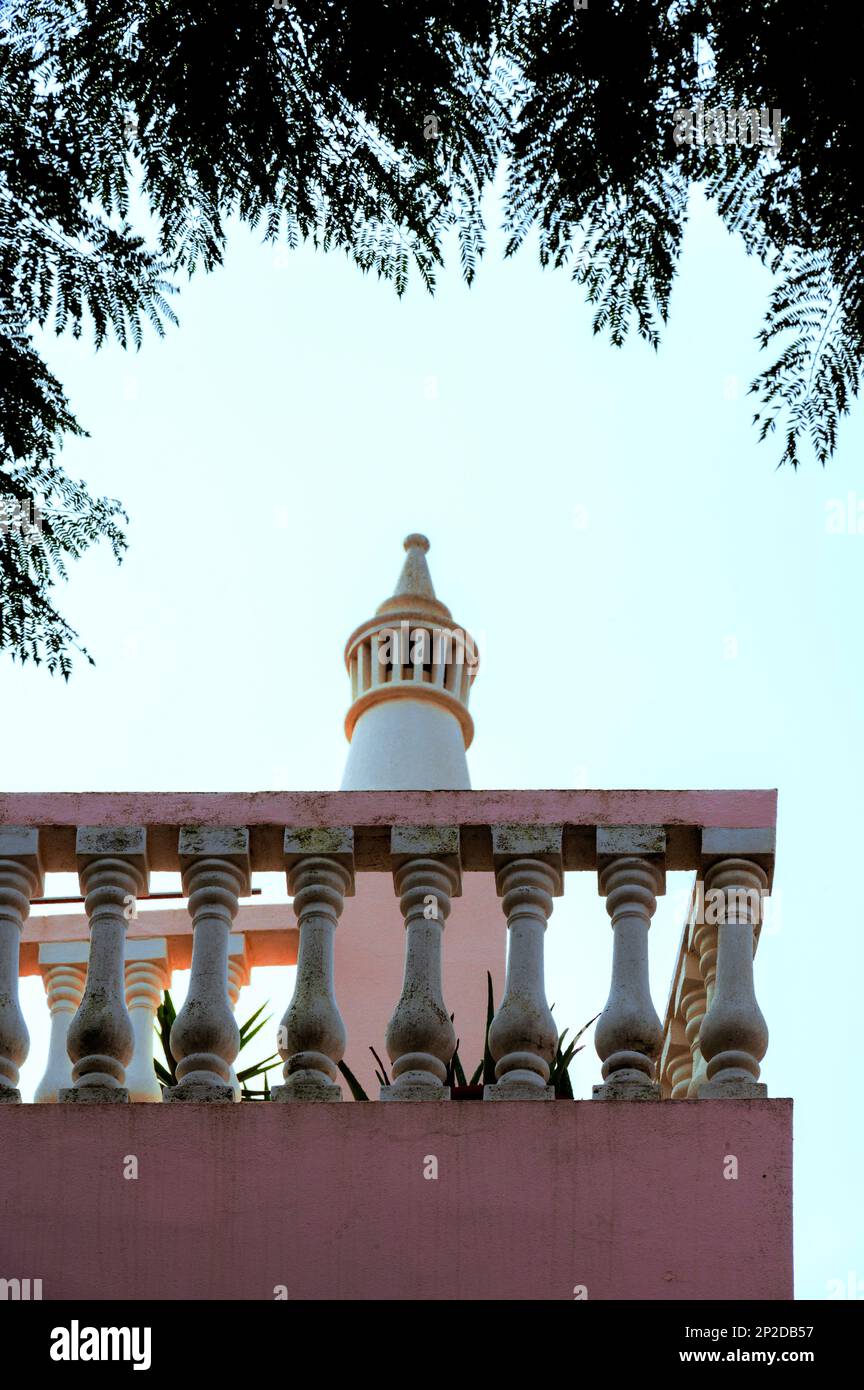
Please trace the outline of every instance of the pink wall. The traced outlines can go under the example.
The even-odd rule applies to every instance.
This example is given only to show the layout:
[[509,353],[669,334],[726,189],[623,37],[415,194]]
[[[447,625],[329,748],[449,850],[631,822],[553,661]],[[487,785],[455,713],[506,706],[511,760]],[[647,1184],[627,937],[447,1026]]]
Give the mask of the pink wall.
[[[405,929],[390,873],[368,873],[357,876],[356,895],[347,899],[336,935],[335,958],[335,988],[348,1037],[345,1060],[371,1098],[377,1099],[378,1087],[374,1077],[375,1064],[368,1047],[373,1044],[386,1064],[384,1033],[402,989]],[[444,933],[444,999],[460,1041],[460,1057],[469,1075],[483,1055],[487,1001],[486,972],[491,971],[496,1004],[502,998],[505,966],[507,926],[495,888],[493,874],[464,875],[462,896],[454,899]]]
[[[792,1298],[791,1100],[641,1103],[573,1102],[542,1104],[144,1106],[2,1106],[0,1116],[3,1179],[0,1206],[0,1277],[42,1278],[44,1299],[271,1299],[275,1285],[286,1285],[290,1299],[572,1299],[574,1285],[587,1285],[589,1299]],[[438,1158],[438,1181],[423,1179],[424,1159]],[[123,1179],[127,1155],[138,1157],[138,1180]],[[738,1158],[738,1179],[722,1176],[727,1155]]]

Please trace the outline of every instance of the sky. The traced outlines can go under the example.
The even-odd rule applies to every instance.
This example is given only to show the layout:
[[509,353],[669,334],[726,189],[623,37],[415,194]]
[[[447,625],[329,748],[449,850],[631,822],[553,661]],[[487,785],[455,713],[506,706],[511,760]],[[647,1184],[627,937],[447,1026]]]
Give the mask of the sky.
[[[636,339],[618,351],[591,333],[591,311],[564,271],[543,271],[531,246],[506,262],[496,233],[473,288],[463,285],[454,255],[433,300],[416,284],[402,298],[337,255],[266,248],[254,232],[234,228],[224,268],[186,283],[174,303],[182,324],[134,353],[45,336],[44,348],[91,437],[66,444],[62,463],[95,493],[121,497],[130,515],[128,556],[118,569],[105,546],[85,556],[58,597],[97,665],[78,664],[68,685],[43,670],[0,663],[4,786],[7,791],[336,789],[347,753],[342,724],[350,693],[341,655],[345,638],[393,589],[408,532],[424,531],[437,592],[478,641],[482,664],[471,695],[477,736],[468,756],[474,787],[779,788],[776,894],[756,960],[756,989],[772,1037],[762,1073],[771,1095],[795,1097],[796,1295],[824,1299],[841,1284],[864,1295],[864,1235],[861,1228],[862,1113],[852,1075],[860,1005],[862,905],[852,882],[862,840],[861,583],[864,549],[863,411],[843,423],[838,454],[828,468],[777,469],[781,443],[757,444],[746,385],[765,364],[755,342],[771,282],[696,193],[664,342],[657,354]],[[547,930],[547,984],[560,1024],[577,1027],[602,1007],[608,989],[612,933],[592,875],[570,875]],[[671,874],[650,938],[653,1001],[662,1017],[686,905],[688,876]],[[48,1032],[42,985],[34,978],[21,983],[32,1042],[21,1091],[29,1097],[44,1067]],[[257,971],[237,1010],[241,1019],[268,998],[278,1019],[292,994],[293,970]],[[588,1096],[600,1066],[590,1045],[572,1068],[576,1096]],[[268,875],[263,896],[285,901],[285,884]],[[45,891],[75,890],[74,879],[55,878]]]

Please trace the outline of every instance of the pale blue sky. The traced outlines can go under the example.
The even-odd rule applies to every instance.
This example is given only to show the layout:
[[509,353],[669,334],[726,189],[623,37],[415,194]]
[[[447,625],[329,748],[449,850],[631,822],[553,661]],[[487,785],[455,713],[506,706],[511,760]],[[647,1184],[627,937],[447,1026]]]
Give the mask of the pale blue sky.
[[[863,490],[861,411],[843,425],[840,452],[828,470],[775,471],[780,445],[757,446],[745,385],[763,364],[754,344],[770,282],[697,197],[664,345],[658,355],[636,340],[619,353],[591,335],[591,311],[563,272],[542,272],[530,249],[505,264],[496,235],[473,290],[462,285],[454,259],[433,301],[416,286],[403,301],[338,256],[273,251],[244,229],[233,234],[225,269],[192,282],[175,302],[182,326],[135,354],[50,339],[46,350],[91,438],[68,445],[62,461],[94,491],[121,496],[131,515],[129,556],[118,570],[105,550],[78,564],[59,602],[98,661],[78,668],[68,686],[40,671],[1,664],[7,790],[335,788],[347,751],[341,727],[349,693],[341,656],[344,638],[393,587],[407,531],[426,531],[437,591],[480,642],[481,670],[471,698],[478,732],[469,757],[474,786],[779,787],[777,906],[757,955],[757,990],[772,1036],[763,1074],[771,1094],[795,1096],[797,1293],[825,1298],[830,1280],[864,1279],[860,1205],[861,1109],[851,1075],[860,989],[862,908],[854,885],[861,845],[860,598],[864,534],[828,532],[828,504]],[[578,1025],[604,1004],[612,949],[607,917],[589,876],[571,876],[548,931],[548,990],[561,1024]],[[662,1015],[686,898],[686,879],[671,877],[651,935],[654,1002]],[[24,987],[33,1041],[24,1094],[42,1072],[46,1034],[37,980]],[[268,996],[279,1014],[291,993],[291,972],[263,972],[241,999],[241,1014]],[[573,1068],[577,1094],[588,1095],[599,1066],[590,1047]]]

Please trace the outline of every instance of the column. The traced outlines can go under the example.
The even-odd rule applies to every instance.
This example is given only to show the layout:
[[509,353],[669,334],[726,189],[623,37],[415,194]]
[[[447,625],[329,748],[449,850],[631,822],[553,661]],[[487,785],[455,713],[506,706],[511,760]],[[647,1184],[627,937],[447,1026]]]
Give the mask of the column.
[[38,952],[39,967],[46,993],[51,1022],[48,1057],[45,1071],[34,1093],[34,1103],[57,1103],[60,1089],[72,1088],[72,1066],[67,1049],[69,1027],[83,997],[86,981],[89,942],[84,941],[67,942],[42,942]]
[[164,1102],[235,1103],[231,1072],[239,1048],[239,1033],[228,994],[228,942],[232,924],[239,907],[239,897],[249,893],[251,877],[248,830],[244,828],[198,827],[180,830],[179,851],[184,890],[193,922],[193,944],[189,992],[171,1030],[170,1047],[177,1064],[178,1085],[163,1092]]
[[665,830],[655,826],[598,827],[597,834],[598,883],[600,892],[605,895],[613,932],[613,961],[610,993],[595,1032],[595,1046],[602,1063],[603,1084],[593,1087],[593,1099],[604,1101],[622,1100],[647,1101],[660,1100],[660,1087],[655,1079],[656,1063],[662,1044],[662,1027],[652,1002],[649,983],[648,934],[658,895],[665,892]]
[[489,1047],[495,1062],[496,1084],[484,1087],[484,1100],[554,1101],[554,1090],[548,1082],[557,1047],[558,1030],[546,999],[544,959],[546,923],[553,909],[553,898],[563,893],[562,826],[492,826],[493,850],[497,889],[507,921],[508,953],[504,995],[489,1030]]
[[[767,1097],[767,1087],[759,1081],[761,1061],[768,1047],[768,1029],[756,999],[752,966],[762,917],[762,899],[768,889],[773,868],[773,831],[743,831],[703,832],[703,860],[705,864],[705,917],[716,920],[717,942],[716,983],[700,1032],[700,1048],[706,1063],[706,1078],[699,1088],[699,1099],[746,1099]],[[755,857],[722,856],[723,849],[750,851]]]
[[273,1088],[272,1099],[277,1102],[341,1102],[338,1065],[344,1054],[346,1033],[334,992],[334,938],[346,895],[354,895],[354,832],[349,826],[310,830],[285,830],[284,851],[288,884],[299,929],[299,947],[294,993],[278,1032],[278,1050],[284,1062],[284,1084]]
[[443,929],[451,907],[451,898],[462,893],[458,827],[392,827],[391,832],[391,856],[395,890],[400,899],[406,934],[403,990],[386,1031],[385,1043],[392,1065],[393,1084],[380,1090],[381,1101],[449,1101],[450,1089],[443,1084],[456,1046],[455,1032],[443,999],[442,978]]
[[39,851],[39,831],[33,827],[0,826],[0,1103],[20,1103],[20,1094],[17,1088],[20,1068],[28,1055],[29,1036],[19,1002],[19,973],[21,932],[29,914],[31,898],[43,895],[44,878]]
[[126,1071],[126,1084],[130,1100],[137,1103],[161,1103],[162,1087],[154,1069],[154,1045],[156,1013],[162,1002],[163,992],[170,987],[171,974],[168,957],[168,944],[165,938],[134,939],[127,943],[125,966],[125,995],[133,1032],[133,1054]]
[[148,887],[147,834],[145,827],[78,827],[76,841],[79,878],[90,928],[90,950],[84,995],[69,1028],[67,1048],[72,1064],[73,1087],[60,1089],[58,1099],[61,1103],[124,1103],[129,1101],[124,1072],[132,1056],[134,1036],[125,1001],[124,969],[127,923],[135,914],[137,899]]

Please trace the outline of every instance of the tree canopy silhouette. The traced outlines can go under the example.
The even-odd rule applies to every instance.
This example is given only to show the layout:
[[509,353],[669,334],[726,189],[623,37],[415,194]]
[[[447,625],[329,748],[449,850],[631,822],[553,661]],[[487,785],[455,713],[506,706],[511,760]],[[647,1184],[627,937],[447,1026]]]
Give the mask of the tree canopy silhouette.
[[[799,11],[777,0],[638,0],[246,0],[11,0],[0,18],[0,648],[68,675],[79,638],[54,603],[66,563],[102,537],[122,556],[125,518],[119,501],[94,498],[56,462],[63,437],[85,432],[32,337],[37,326],[138,345],[146,321],[160,334],[176,319],[170,301],[184,275],[220,265],[232,217],[256,227],[267,242],[340,250],[402,291],[413,273],[433,292],[447,236],[455,235],[463,276],[472,281],[484,249],[483,196],[499,167],[507,174],[503,217],[510,255],[536,234],[542,264],[568,268],[595,308],[594,329],[620,345],[632,327],[655,348],[667,317],[692,185],[701,184],[726,223],[776,275],[760,337],[769,363],[752,384],[759,435],[782,434],[782,461],[797,466],[806,447],[824,465],[836,448],[839,421],[858,392],[864,355],[861,162],[857,157],[864,13],[815,0]],[[134,225],[135,192],[150,215],[146,232]]]

